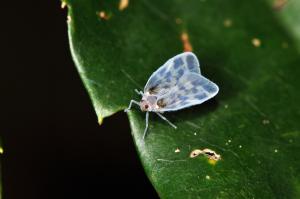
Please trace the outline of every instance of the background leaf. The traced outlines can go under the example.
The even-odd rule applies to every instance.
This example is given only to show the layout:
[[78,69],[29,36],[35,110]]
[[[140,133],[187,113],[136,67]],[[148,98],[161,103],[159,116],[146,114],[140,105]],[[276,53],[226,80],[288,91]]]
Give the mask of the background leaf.
[[[278,1],[198,0],[185,1],[181,0],[171,1],[130,1],[128,7],[123,10],[118,9],[119,1],[80,0],[68,0],[69,14],[69,34],[71,48],[74,60],[83,81],[90,95],[100,122],[106,117],[127,107],[130,99],[138,99],[133,89],[142,89],[148,78],[164,61],[183,51],[182,34],[187,34],[194,53],[199,57],[203,74],[220,86],[220,92],[216,98],[199,106],[165,115],[179,127],[176,131],[154,115],[150,115],[150,128],[145,143],[141,138],[145,126],[144,113],[135,108],[128,114],[135,143],[146,172],[159,195],[164,198],[300,198],[299,168],[300,102],[299,88],[300,84],[299,55],[300,38],[299,29],[299,3],[295,1],[284,2],[278,7]],[[195,158],[189,158],[189,154],[195,149],[210,148],[223,157],[219,162],[213,162],[201,155]]]

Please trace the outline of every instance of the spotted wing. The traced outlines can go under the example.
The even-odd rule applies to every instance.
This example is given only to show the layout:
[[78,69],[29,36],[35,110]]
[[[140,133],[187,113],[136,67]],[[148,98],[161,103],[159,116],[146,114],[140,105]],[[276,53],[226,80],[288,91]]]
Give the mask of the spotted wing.
[[160,96],[170,91],[170,89],[177,85],[179,80],[184,74],[191,73],[195,73],[200,74],[200,67],[199,62],[197,58],[193,53],[189,52],[185,52],[178,55],[170,59],[162,66],[153,73],[150,77],[144,89],[145,94],[147,91],[151,94]]
[[160,108],[157,110],[162,112],[169,111],[174,111],[202,103],[213,97],[218,93],[219,89],[217,85],[211,81],[199,74],[193,73],[187,73],[179,79],[179,83],[175,86],[168,92],[163,95],[158,97],[157,103]]

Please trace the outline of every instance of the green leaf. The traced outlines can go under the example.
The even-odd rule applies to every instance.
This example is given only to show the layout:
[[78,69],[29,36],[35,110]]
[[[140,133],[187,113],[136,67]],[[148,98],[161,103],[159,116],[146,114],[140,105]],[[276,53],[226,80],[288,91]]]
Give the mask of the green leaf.
[[[91,98],[101,124],[102,119],[126,108],[130,100],[139,98],[133,90],[142,88],[151,74],[168,59],[183,51],[182,34],[187,34],[194,53],[199,57],[203,75],[220,85],[220,91],[217,97],[201,105],[175,112],[164,114],[167,118],[177,125],[178,129],[174,129],[151,113],[149,133],[143,142],[142,136],[145,125],[144,115],[137,106],[128,113],[133,135],[142,163],[149,178],[161,198],[300,198],[300,122],[300,92],[300,61],[299,57],[300,35],[300,2],[290,1],[277,8],[271,0],[255,0],[251,1],[229,0],[173,0],[152,0],[130,1],[127,9],[119,10],[119,1],[81,0],[68,0],[69,17],[68,21],[70,44],[74,61]],[[194,149],[211,149],[221,156],[221,160],[213,161],[203,154],[193,158],[188,157]]]

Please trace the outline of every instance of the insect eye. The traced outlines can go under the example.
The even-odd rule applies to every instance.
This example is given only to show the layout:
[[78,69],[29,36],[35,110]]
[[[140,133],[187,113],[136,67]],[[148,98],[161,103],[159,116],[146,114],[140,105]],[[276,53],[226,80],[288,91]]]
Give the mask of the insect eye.
[[148,109],[149,106],[147,104],[143,107],[146,109]]

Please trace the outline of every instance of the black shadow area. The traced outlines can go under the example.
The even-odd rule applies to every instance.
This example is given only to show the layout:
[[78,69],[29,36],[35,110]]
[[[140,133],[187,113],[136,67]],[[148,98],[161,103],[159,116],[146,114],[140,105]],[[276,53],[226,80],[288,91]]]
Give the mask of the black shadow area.
[[60,1],[8,1],[2,2],[0,16],[3,20],[0,33],[1,45],[1,81],[0,88],[1,92],[0,137],[4,147],[4,153],[1,157],[1,168],[3,188],[3,199],[27,199],[106,198],[158,198],[156,193],[146,176],[139,160],[131,137],[128,119],[124,113],[118,113],[111,117],[106,119],[101,127],[97,124],[97,119],[88,96],[79,77],[71,58],[67,36],[66,11],[60,8]]

